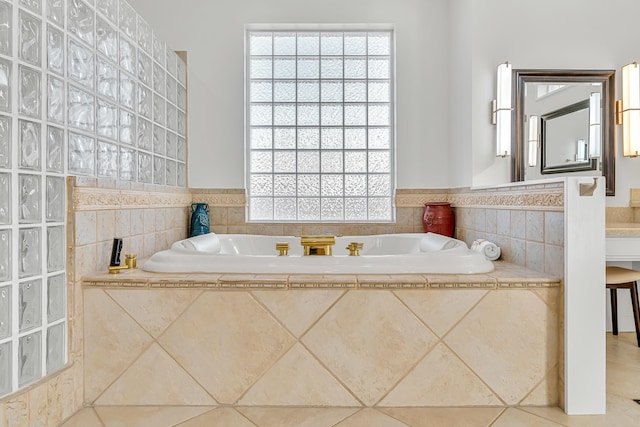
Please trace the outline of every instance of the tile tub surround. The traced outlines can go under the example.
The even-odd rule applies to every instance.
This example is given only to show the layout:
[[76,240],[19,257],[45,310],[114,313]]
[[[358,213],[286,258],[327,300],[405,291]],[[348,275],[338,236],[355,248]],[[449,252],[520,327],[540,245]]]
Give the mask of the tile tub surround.
[[211,230],[216,233],[283,235],[323,234],[328,233],[339,235],[361,235],[423,232],[422,218],[426,202],[449,201],[454,208],[456,220],[455,237],[466,242],[470,247],[474,240],[482,238],[495,242],[501,247],[503,260],[538,271],[561,276],[564,272],[564,188],[562,183],[547,183],[490,189],[397,189],[395,198],[396,210],[396,223],[345,223],[328,224],[306,223],[247,223],[245,218],[246,200],[244,189],[190,189],[194,202],[207,202],[210,208]]
[[85,323],[85,404],[100,406],[142,405],[159,406],[201,405],[274,406],[388,407],[509,406],[557,406],[559,402],[558,374],[559,302],[561,288],[559,279],[499,261],[494,272],[484,275],[457,276],[451,275],[360,275],[356,276],[203,274],[179,275],[157,274],[136,270],[114,275],[102,274],[84,277]]

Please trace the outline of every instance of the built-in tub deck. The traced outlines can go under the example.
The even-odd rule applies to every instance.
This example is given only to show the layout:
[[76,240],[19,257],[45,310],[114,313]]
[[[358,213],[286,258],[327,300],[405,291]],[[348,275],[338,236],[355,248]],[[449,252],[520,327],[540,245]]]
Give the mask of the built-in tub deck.
[[84,339],[85,403],[98,406],[130,405],[276,407],[458,407],[557,406],[562,403],[561,279],[500,261],[490,273],[467,275],[417,274],[384,275],[222,274],[151,273],[140,269],[113,274],[102,272],[84,278]]
[[122,270],[119,274],[97,273],[83,278],[84,285],[99,287],[155,288],[167,287],[172,288],[215,288],[226,289],[231,288],[252,289],[271,288],[278,289],[319,288],[361,288],[365,289],[376,288],[472,288],[487,289],[510,288],[549,288],[560,287],[561,278],[502,261],[494,261],[495,271],[481,274],[309,274],[257,274],[235,273],[152,273],[139,268],[132,270]]

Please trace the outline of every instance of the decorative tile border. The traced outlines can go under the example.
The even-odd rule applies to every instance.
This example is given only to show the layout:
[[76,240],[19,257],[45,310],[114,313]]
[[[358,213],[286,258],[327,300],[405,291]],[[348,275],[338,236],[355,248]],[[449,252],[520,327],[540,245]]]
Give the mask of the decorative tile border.
[[[536,273],[510,264],[501,263],[496,266],[495,274],[477,275],[436,275],[397,275],[398,280],[394,280],[394,275],[385,275],[379,278],[369,275],[271,275],[213,274],[209,275],[200,273],[196,277],[163,275],[158,273],[147,273],[141,270],[130,272],[135,276],[126,278],[128,272],[120,273],[118,277],[111,277],[107,274],[84,278],[83,284],[88,287],[109,288],[195,288],[229,290],[249,290],[253,289],[270,290],[313,289],[347,289],[380,290],[425,289],[539,289],[561,287],[561,280],[541,273],[535,279]],[[505,270],[509,272],[509,277],[505,277]]]
[[157,193],[145,191],[140,191],[82,187],[72,187],[72,193],[70,199],[72,210],[77,211],[114,210],[121,209],[144,208],[160,208],[185,207],[191,204],[192,197],[190,193]]

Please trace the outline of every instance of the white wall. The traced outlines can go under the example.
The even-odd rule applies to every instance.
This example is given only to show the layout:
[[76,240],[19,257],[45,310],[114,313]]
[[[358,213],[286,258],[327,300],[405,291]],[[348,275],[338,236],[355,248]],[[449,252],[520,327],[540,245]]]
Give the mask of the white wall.
[[397,120],[397,187],[402,188],[449,188],[449,136],[448,9],[447,0],[247,0],[221,1],[199,0],[130,0],[131,4],[174,49],[188,51],[189,83],[189,186],[208,188],[243,188],[244,181],[244,25],[250,23],[390,23],[395,25],[396,34],[397,70],[396,106]]
[[[489,101],[494,98],[495,84],[495,67],[506,60],[512,63],[514,68],[599,69],[616,69],[616,98],[620,99],[620,68],[626,64],[640,59],[640,50],[637,43],[637,18],[640,14],[640,3],[636,0],[619,0],[613,3],[602,0],[538,0],[534,3],[510,0],[484,0],[472,2],[474,23],[472,32],[473,54],[473,73],[466,77],[472,80],[472,139],[468,148],[473,152],[473,185],[497,184],[510,181],[509,168],[504,165],[504,159],[492,157],[495,130],[489,123],[487,115]],[[616,197],[606,197],[607,206],[628,206],[629,188],[640,187],[640,159],[622,158],[621,126],[616,126]]]
[[[326,0],[322,2],[307,0],[237,0],[230,2],[199,0],[184,0],[178,3],[171,0],[130,0],[132,4],[175,50],[188,50],[190,95],[189,106],[189,186],[194,187],[237,188],[244,186],[243,25],[249,23],[393,23],[397,31],[397,184],[399,188],[482,186],[504,183],[510,180],[510,159],[494,157],[495,127],[489,123],[489,102],[494,98],[496,65],[507,60],[516,68],[582,69],[615,69],[618,94],[620,90],[620,67],[640,58],[640,51],[636,43],[636,20],[640,13],[640,3],[636,0],[619,0],[613,5],[605,0],[539,0],[534,4],[520,0]],[[628,206],[630,188],[640,187],[640,159],[622,158],[621,127],[616,125],[616,197],[607,197],[607,206]]]

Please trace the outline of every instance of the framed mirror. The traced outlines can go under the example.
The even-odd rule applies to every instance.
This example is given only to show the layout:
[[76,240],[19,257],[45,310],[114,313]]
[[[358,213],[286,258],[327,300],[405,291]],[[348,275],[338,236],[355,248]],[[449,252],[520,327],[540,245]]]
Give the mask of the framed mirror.
[[512,181],[523,181],[543,178],[549,174],[567,173],[591,176],[606,176],[606,195],[613,195],[615,190],[615,125],[614,121],[615,105],[615,70],[513,70],[512,81],[512,104],[514,108],[512,112]]

